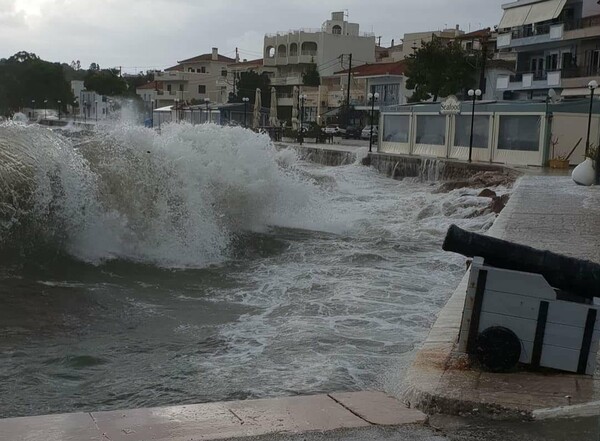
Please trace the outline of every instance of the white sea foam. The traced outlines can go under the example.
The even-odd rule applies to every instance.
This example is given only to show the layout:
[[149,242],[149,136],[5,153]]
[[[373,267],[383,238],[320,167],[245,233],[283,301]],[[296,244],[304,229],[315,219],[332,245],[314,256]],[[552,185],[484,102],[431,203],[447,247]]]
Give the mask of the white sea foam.
[[244,231],[263,231],[270,226],[307,227],[314,219],[316,211],[315,184],[295,170],[295,157],[288,152],[278,153],[267,136],[239,128],[227,128],[214,125],[165,125],[160,135],[149,129],[123,124],[97,131],[92,138],[74,147],[69,140],[44,128],[7,123],[0,126],[0,153],[3,188],[15,197],[4,199],[2,240],[8,238],[17,227],[30,222],[46,240],[60,238],[61,245],[71,254],[85,261],[99,262],[116,257],[170,267],[203,266],[227,259],[229,245],[234,234]]

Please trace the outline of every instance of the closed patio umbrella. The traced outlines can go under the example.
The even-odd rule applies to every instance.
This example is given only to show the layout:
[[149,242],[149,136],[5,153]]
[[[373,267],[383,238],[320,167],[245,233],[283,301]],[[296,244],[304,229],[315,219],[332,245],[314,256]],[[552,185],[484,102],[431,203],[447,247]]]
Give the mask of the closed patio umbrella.
[[254,107],[253,118],[253,128],[257,128],[260,127],[260,123],[261,105],[262,107],[261,98],[261,89],[257,87],[256,91]]
[[298,113],[298,93],[299,91],[297,86],[294,86],[293,90],[292,113],[292,129],[294,130],[298,130],[299,126]]
[[276,89],[272,86],[271,93],[270,112],[269,123],[271,127],[278,127],[279,125],[278,117],[277,112],[277,100]]

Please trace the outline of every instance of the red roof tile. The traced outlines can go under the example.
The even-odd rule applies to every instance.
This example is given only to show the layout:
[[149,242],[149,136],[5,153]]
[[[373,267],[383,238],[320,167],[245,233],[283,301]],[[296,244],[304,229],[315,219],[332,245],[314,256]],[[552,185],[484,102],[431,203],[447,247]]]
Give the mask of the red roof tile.
[[[386,63],[382,63],[366,64],[352,68],[352,72],[355,77],[363,77],[385,75],[403,75],[405,68],[405,61],[398,61],[396,62]],[[337,72],[335,73],[338,74],[348,73],[348,69],[343,71]]]
[[[178,61],[179,64],[186,63],[191,63],[201,61],[212,61],[212,53],[206,53],[208,54],[204,54],[194,57],[180,61]],[[234,59],[218,54],[217,57],[218,59],[214,61],[229,63],[235,62],[235,59]]]
[[183,66],[177,65],[175,66],[174,66],[164,69],[166,71],[183,71]]
[[145,89],[158,90],[162,90],[163,88],[163,82],[161,81],[152,81],[137,87],[137,89]]

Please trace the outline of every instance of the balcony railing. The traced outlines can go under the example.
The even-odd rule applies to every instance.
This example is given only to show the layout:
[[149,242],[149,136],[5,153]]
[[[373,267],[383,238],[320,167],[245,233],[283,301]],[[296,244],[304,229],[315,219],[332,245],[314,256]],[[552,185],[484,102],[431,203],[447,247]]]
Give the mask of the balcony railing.
[[545,35],[550,33],[550,29],[554,24],[547,23],[545,24],[538,24],[531,26],[526,26],[516,29],[512,31],[512,39],[517,39],[531,37],[539,35]]
[[565,31],[581,29],[592,27],[600,26],[600,15],[597,15],[588,17],[576,20],[568,21],[564,23],[564,27]]
[[510,76],[510,82],[521,82],[523,79],[523,75],[530,74],[534,75],[533,76],[532,80],[536,81],[545,80],[547,79],[547,72],[538,72],[525,71],[521,72],[518,72],[511,75]]

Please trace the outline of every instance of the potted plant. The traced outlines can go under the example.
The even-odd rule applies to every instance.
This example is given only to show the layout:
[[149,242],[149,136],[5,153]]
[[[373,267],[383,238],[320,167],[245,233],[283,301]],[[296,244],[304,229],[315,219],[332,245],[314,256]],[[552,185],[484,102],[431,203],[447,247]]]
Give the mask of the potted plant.
[[574,169],[572,173],[572,178],[577,185],[592,186],[595,182],[595,162],[597,147],[592,144],[591,143],[585,154],[585,160]]

